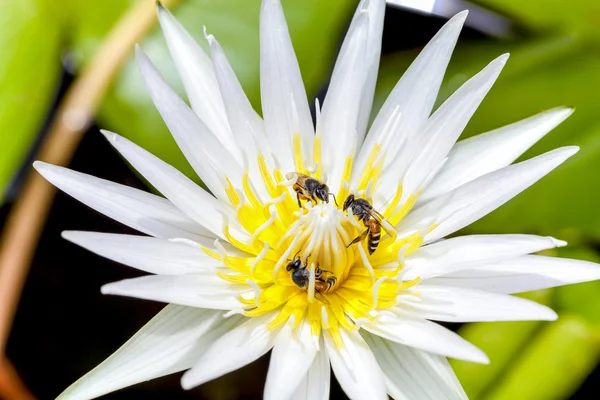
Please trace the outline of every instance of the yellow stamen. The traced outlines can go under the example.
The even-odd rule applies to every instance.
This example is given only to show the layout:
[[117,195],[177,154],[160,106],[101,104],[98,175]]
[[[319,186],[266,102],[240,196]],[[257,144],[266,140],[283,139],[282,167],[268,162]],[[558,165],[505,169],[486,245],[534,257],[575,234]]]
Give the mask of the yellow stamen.
[[[321,136],[314,136],[313,166],[305,165],[300,133],[295,133],[292,138],[295,171],[281,171],[276,162],[272,167],[261,154],[256,160],[262,182],[252,182],[248,173],[244,174],[239,188],[227,176],[225,191],[239,221],[232,224],[224,216],[223,235],[229,243],[240,251],[232,254],[216,240],[214,249],[199,246],[205,254],[221,263],[216,269],[217,276],[232,284],[231,288],[246,287],[238,297],[242,307],[235,312],[251,317],[277,313],[264,329],[276,329],[288,323],[295,328],[307,322],[315,339],[325,330],[337,347],[344,347],[341,330],[356,331],[364,321],[373,321],[380,312],[397,307],[399,297],[409,293],[414,296],[413,288],[420,280],[403,281],[404,255],[415,251],[422,243],[426,234],[434,228],[434,224],[424,224],[419,232],[398,239],[395,227],[415,204],[419,194],[406,197],[401,184],[383,212],[382,227],[385,233],[376,251],[371,255],[366,252],[367,240],[348,246],[357,237],[366,229],[350,212],[346,215],[340,206],[349,194],[349,185],[352,179],[353,155],[346,157],[341,186],[336,198],[342,203],[337,206],[332,202],[304,202],[300,209],[292,188],[293,182],[284,177],[292,173],[311,174],[317,179],[324,179],[321,155]],[[382,146],[378,144],[371,151],[354,192],[369,200],[380,178],[385,158]]]
[[342,175],[342,179],[338,193],[338,197],[342,203],[346,199],[349,193],[349,189],[348,185],[350,182],[354,157],[354,153],[346,158],[345,164],[344,171]]
[[316,170],[314,174],[314,175],[317,180],[321,180],[322,178],[322,173],[321,150],[321,137],[317,134],[314,139],[313,161],[313,165],[316,166]]
[[295,133],[293,136],[293,141],[294,161],[297,172],[304,174],[308,173],[307,172],[304,165],[302,150],[302,146],[301,137],[299,133]]

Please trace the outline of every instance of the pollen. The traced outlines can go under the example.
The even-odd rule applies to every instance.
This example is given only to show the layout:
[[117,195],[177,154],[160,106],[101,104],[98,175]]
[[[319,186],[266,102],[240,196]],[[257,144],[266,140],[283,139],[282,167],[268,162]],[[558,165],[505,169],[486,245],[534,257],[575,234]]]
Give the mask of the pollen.
[[371,255],[366,230],[368,225],[349,209],[343,210],[344,200],[350,195],[367,194],[377,184],[382,162],[381,148],[377,146],[358,180],[359,184],[353,191],[349,184],[352,176],[352,158],[348,158],[341,186],[333,194],[340,202],[301,196],[296,193],[299,176],[320,184],[326,175],[320,168],[320,136],[315,137],[312,167],[303,162],[300,136],[295,134],[293,144],[296,171],[282,171],[260,154],[256,160],[262,181],[261,192],[271,196],[265,199],[258,195],[246,171],[238,190],[226,177],[226,193],[237,217],[235,221],[227,220],[223,227],[223,236],[240,251],[234,256],[229,255],[217,240],[214,248],[204,248],[204,253],[224,263],[219,276],[226,281],[249,286],[240,301],[245,307],[241,312],[251,318],[276,311],[276,316],[266,328],[274,329],[292,320],[295,327],[304,319],[310,324],[312,334],[318,336],[324,330],[328,330],[339,347],[343,346],[340,329],[357,330],[363,322],[377,318],[378,311],[395,306],[398,296],[404,296],[406,290],[418,283],[418,279],[403,282],[404,256],[418,248],[423,240],[423,233],[418,232],[402,237],[397,236],[394,227],[408,212],[417,200],[412,196],[402,202],[402,186],[398,187],[396,194],[381,211],[379,225],[383,228],[376,238],[378,245]]

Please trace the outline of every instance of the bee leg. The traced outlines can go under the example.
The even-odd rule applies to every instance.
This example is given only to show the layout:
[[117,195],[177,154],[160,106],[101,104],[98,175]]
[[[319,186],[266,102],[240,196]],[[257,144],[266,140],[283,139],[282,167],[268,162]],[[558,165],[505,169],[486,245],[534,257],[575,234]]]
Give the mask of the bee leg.
[[346,246],[346,248],[348,248],[352,245],[356,243],[358,243],[364,240],[368,235],[370,231],[370,227],[368,227],[362,234],[354,239],[351,243]]
[[299,208],[302,208],[302,206],[300,198],[298,194],[297,195],[297,200]]
[[338,279],[334,276],[329,276],[326,281],[330,288],[334,286],[337,280]]

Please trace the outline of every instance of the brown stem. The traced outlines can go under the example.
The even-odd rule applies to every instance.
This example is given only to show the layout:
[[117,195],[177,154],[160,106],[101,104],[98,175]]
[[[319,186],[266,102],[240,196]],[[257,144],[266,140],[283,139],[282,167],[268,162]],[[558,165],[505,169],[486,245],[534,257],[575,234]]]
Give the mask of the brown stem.
[[35,398],[27,388],[21,381],[17,373],[9,361],[5,358],[0,361],[0,399],[15,400],[35,400]]
[[[84,68],[69,89],[57,111],[38,155],[37,159],[56,165],[65,165],[69,163],[86,129],[92,120],[104,95],[120,68],[131,52],[135,43],[141,39],[156,23],[155,0],[140,0],[117,23],[91,61]],[[32,170],[28,176],[22,192],[8,217],[0,244],[0,376],[17,376],[13,370],[4,369],[11,365],[2,359],[13,318],[32,257],[51,205],[56,189]],[[173,6],[178,0],[162,0],[166,6]],[[0,379],[0,394],[2,387],[7,382]]]

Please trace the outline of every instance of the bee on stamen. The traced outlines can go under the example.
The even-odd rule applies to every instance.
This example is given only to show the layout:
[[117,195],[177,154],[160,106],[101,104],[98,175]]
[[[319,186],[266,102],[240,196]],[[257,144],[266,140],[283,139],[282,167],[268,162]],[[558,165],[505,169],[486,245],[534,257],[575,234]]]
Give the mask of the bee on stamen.
[[[364,224],[367,229],[360,235],[347,245],[348,248],[353,244],[358,243],[365,239],[368,235],[368,250],[370,255],[374,253],[380,241],[381,235],[382,225],[385,219],[378,211],[374,210],[372,205],[365,199],[361,198],[357,198],[351,193],[346,199],[343,206],[343,210],[345,211],[349,208],[351,208],[354,215]],[[395,232],[389,231],[391,227],[388,222],[386,229],[385,223],[383,226],[384,230],[391,236],[395,236]]]
[[329,191],[329,187],[324,183],[307,175],[296,172],[293,172],[286,174],[286,179],[290,180],[298,177],[293,185],[293,188],[297,195],[298,206],[302,208],[301,200],[310,201],[316,204],[319,200],[329,203],[329,196],[333,196],[335,203],[337,207],[337,201],[334,194]]
[[[292,271],[291,277],[293,282],[299,287],[303,289],[307,289],[310,281],[310,272],[308,268],[308,261],[310,254],[303,263],[300,257],[298,257],[298,252],[291,261],[287,264],[286,269],[288,271]],[[315,267],[315,293],[324,293],[331,289],[335,285],[337,278],[332,275],[326,278],[323,277],[323,274],[331,271],[329,271],[320,269],[318,263]]]

